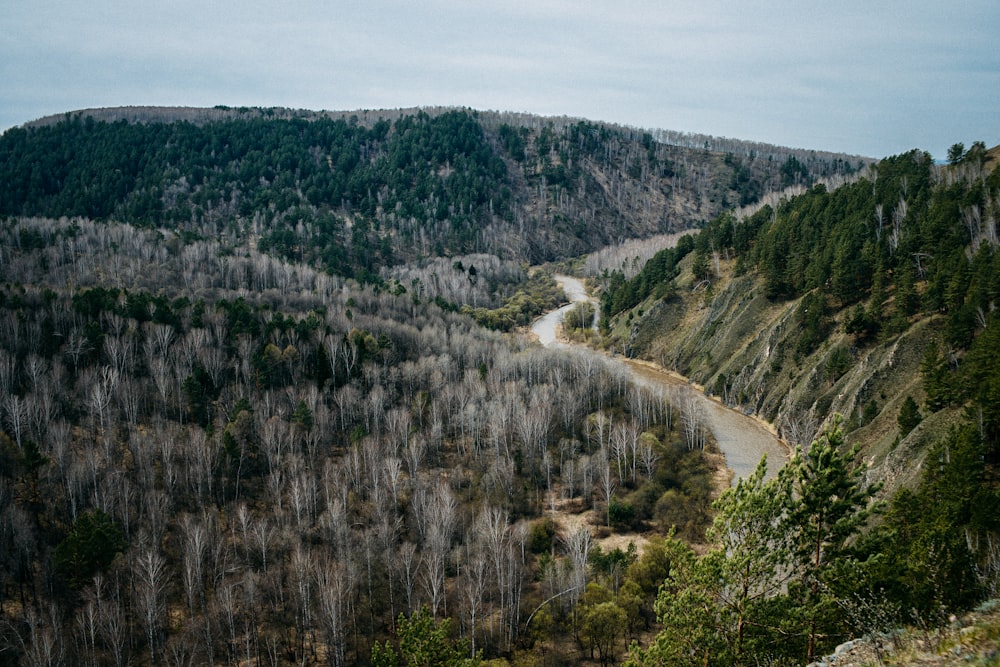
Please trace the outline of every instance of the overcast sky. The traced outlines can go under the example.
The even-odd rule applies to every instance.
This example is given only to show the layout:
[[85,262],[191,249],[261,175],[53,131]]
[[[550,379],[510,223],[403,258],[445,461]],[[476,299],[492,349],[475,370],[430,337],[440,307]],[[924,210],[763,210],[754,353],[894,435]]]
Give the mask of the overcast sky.
[[983,140],[990,146],[1000,143],[1000,0],[834,0],[675,1],[671,0],[433,0],[280,1],[146,0],[3,0],[0,4],[0,130],[49,114],[90,107],[127,105],[268,106],[341,110],[447,105],[579,117],[647,128],[662,128],[879,157],[919,148],[943,159],[950,144]]

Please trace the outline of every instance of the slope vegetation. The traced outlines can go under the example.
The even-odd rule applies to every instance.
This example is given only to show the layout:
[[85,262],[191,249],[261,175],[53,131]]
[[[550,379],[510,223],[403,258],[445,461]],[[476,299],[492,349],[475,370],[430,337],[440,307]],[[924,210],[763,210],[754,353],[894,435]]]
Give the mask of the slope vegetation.
[[691,228],[734,204],[756,201],[761,195],[791,183],[811,184],[816,178],[855,171],[865,159],[732,141],[690,145],[695,137],[645,132],[579,120],[444,109],[336,113],[265,109],[139,108],[89,110],[43,119],[0,136],[0,214],[105,219],[179,230],[196,237],[212,238],[220,234],[257,238],[259,249],[341,275],[377,280],[384,267],[433,257],[482,252],[506,260],[535,263],[582,254],[620,239]]
[[[944,166],[934,165],[926,154],[915,152],[883,160],[853,182],[832,190],[818,184],[805,193],[742,215],[720,215],[701,232],[656,255],[634,278],[602,273],[604,328],[606,345],[627,354],[646,357],[686,375],[729,404],[769,419],[792,445],[811,448],[802,460],[823,467],[811,450],[836,434],[842,451],[877,494],[875,530],[859,532],[848,549],[851,575],[822,575],[812,590],[845,596],[838,603],[861,634],[887,629],[906,621],[932,626],[943,622],[945,612],[964,609],[997,592],[1000,569],[1000,496],[997,472],[1000,465],[1000,324],[996,310],[1000,299],[1000,175],[981,143]],[[762,648],[780,645],[784,626],[775,608],[796,592],[791,587],[754,598]],[[742,628],[753,605],[733,609],[730,583],[722,579],[721,590],[704,591],[697,582],[677,593],[717,596],[720,628],[732,622]],[[645,660],[679,651],[685,632],[664,616],[667,632]],[[705,640],[738,657],[747,647],[722,630]],[[825,496],[832,507],[844,499],[832,490]],[[758,499],[761,503],[779,492],[781,481]],[[747,513],[760,519],[763,503]],[[778,524],[795,512],[777,512]],[[826,542],[814,543],[817,558]],[[815,656],[810,638],[807,655]]]
[[[961,162],[945,167],[933,167],[927,156],[916,152],[878,162],[864,177],[829,192],[823,185],[745,216],[722,215],[709,223],[704,231],[655,256],[632,280],[605,273],[603,307],[609,346],[655,360],[694,379],[730,403],[755,412],[780,426],[793,441],[806,443],[828,416],[838,412],[860,428],[887,411],[895,415],[905,394],[936,410],[968,400],[984,410],[984,424],[994,423],[992,411],[961,376],[962,360],[988,343],[998,296],[997,216],[1000,173],[985,168],[984,154],[970,154]],[[940,375],[941,388],[920,381],[920,368],[928,369],[935,356],[952,359],[951,372]]]

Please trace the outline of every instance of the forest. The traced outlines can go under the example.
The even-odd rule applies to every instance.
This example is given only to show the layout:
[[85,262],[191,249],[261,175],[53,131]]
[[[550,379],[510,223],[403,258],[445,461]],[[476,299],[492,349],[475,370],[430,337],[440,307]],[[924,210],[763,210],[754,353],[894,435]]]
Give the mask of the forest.
[[[659,597],[657,609],[664,627],[656,642],[633,656],[634,664],[749,664],[800,641],[800,660],[817,657],[811,632],[789,634],[788,618],[809,618],[812,630],[832,621],[853,627],[852,636],[871,636],[910,623],[924,628],[944,625],[947,617],[997,595],[1000,566],[1000,435],[997,301],[1000,297],[1000,250],[996,228],[1000,204],[1000,173],[994,152],[978,142],[967,150],[957,144],[947,165],[935,165],[928,154],[916,151],[882,160],[853,181],[832,190],[821,185],[741,215],[725,212],[693,235],[652,257],[635,276],[603,272],[603,330],[611,332],[627,317],[631,327],[639,328],[644,309],[681,308],[691,283],[701,290],[697,308],[713,310],[715,300],[752,297],[721,291],[720,263],[733,266],[733,286],[749,276],[762,301],[780,313],[761,371],[766,381],[778,383],[782,373],[803,375],[811,418],[826,425],[816,436],[798,440],[790,427],[786,436],[806,448],[782,473],[792,477],[797,465],[822,466],[824,475],[840,470],[838,483],[826,480],[825,498],[837,500],[809,520],[814,529],[803,543],[801,505],[810,496],[801,479],[748,479],[717,503],[712,539],[720,551],[698,556],[683,550],[685,567]],[[919,328],[929,339],[920,356],[917,388],[888,419],[896,436],[886,447],[904,454],[906,485],[879,469],[875,451],[861,452],[857,442],[876,443],[865,429],[894,397],[870,390],[890,368],[876,368],[865,378],[855,413],[836,415],[816,395],[851,391],[841,382],[853,365],[866,363],[878,349],[898,350],[904,336]],[[742,410],[757,411],[762,395],[718,372],[711,390]]]
[[[0,435],[3,645],[0,657],[7,664],[356,664],[378,659],[372,648],[401,628],[398,617],[448,622],[470,655],[503,656],[536,652],[566,627],[587,643],[583,595],[588,583],[617,593],[638,555],[622,548],[602,550],[587,527],[570,533],[553,521],[556,507],[597,508],[603,532],[658,526],[697,540],[705,529],[711,495],[710,464],[679,426],[684,416],[666,394],[631,384],[620,370],[584,354],[554,354],[475,325],[471,318],[410,294],[367,287],[259,253],[228,254],[218,242],[181,242],[163,232],[113,223],[22,218],[3,222],[0,359],[4,433]],[[617,640],[651,622],[656,580],[646,578],[634,598],[627,625],[616,626]]]
[[[0,665],[323,664],[804,664],[847,638],[915,621],[931,626],[997,592],[998,537],[996,303],[1000,280],[996,230],[1000,176],[983,145],[957,149],[946,167],[918,151],[880,161],[628,129],[583,121],[446,109],[346,114],[222,108],[202,112],[140,109],[68,114],[3,133],[0,145]],[[921,363],[924,392],[899,413],[899,432],[916,430],[932,412],[954,415],[952,430],[936,438],[914,484],[888,493],[870,478],[853,440],[854,414],[830,421],[802,445],[775,480],[758,473],[721,492],[718,454],[682,400],[631,381],[620,366],[574,350],[543,350],[517,331],[563,297],[540,261],[564,261],[608,246],[599,275],[603,335],[653,302],[669,306],[681,300],[680,274],[692,275],[708,304],[720,261],[733,262],[773,303],[800,300],[787,359],[806,357],[841,327],[857,350],[887,342],[924,317],[938,318],[943,334]],[[691,233],[639,262],[623,240],[687,230]]]
[[223,233],[254,237],[260,250],[342,276],[378,283],[387,267],[454,255],[485,253],[507,261],[537,263],[576,256],[620,240],[691,228],[734,204],[755,201],[764,193],[855,170],[867,162],[861,158],[734,142],[745,155],[670,145],[653,139],[653,134],[589,122],[445,109],[409,113],[289,114],[276,110],[215,111],[210,122],[191,122],[192,115],[163,113],[134,123],[135,109],[70,114],[6,131],[0,139],[0,214],[116,220],[143,227],[166,228],[207,240]]

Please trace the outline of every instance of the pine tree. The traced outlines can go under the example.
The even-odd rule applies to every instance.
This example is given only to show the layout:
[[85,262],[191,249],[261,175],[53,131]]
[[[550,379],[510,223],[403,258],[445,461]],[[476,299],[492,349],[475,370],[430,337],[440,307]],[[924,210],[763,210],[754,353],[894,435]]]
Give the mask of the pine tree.
[[768,601],[780,595],[787,582],[789,570],[786,565],[790,557],[788,535],[782,522],[791,499],[789,474],[784,474],[766,483],[767,461],[763,457],[752,475],[739,481],[736,486],[726,490],[713,506],[718,513],[708,535],[717,546],[702,559],[702,565],[710,575],[707,580],[721,582],[714,594],[728,651],[735,664],[742,664],[749,648],[755,643],[765,645],[770,642]]
[[804,624],[806,663],[812,662],[819,643],[838,633],[839,617],[837,600],[851,584],[844,575],[851,570],[853,555],[848,545],[878,508],[872,499],[879,487],[865,484],[863,468],[855,463],[860,449],[856,445],[842,452],[845,444],[839,420],[835,419],[833,425],[813,442],[806,453],[798,452],[789,465],[793,479],[793,500],[788,519],[798,577],[801,584],[794,592],[798,605],[799,622]]
[[784,522],[791,499],[791,476],[787,473],[766,482],[766,458],[761,460],[754,473],[723,493],[714,505],[717,515],[708,535],[715,547],[700,559],[675,544],[670,577],[664,584],[656,604],[656,611],[664,628],[647,652],[634,651],[631,664],[701,665],[706,664],[751,664],[755,654],[779,650],[782,640],[778,628],[782,623],[780,616],[775,614],[774,600],[782,597],[790,573],[791,547]]
[[904,437],[910,433],[920,422],[923,418],[916,403],[912,397],[908,395],[902,405],[897,420],[900,430],[900,437]]

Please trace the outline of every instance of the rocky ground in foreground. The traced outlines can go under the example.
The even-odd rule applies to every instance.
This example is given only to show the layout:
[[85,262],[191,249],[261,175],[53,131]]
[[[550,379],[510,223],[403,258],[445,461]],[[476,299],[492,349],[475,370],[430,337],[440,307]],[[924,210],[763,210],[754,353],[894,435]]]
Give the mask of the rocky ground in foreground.
[[943,627],[930,629],[909,628],[889,636],[881,636],[875,641],[868,638],[855,640],[841,645],[834,654],[814,663],[814,667],[856,667],[880,665],[891,666],[942,666],[947,667],[963,665],[987,666],[1000,665],[1000,600],[994,599],[979,606],[976,610],[961,617],[951,617]]

